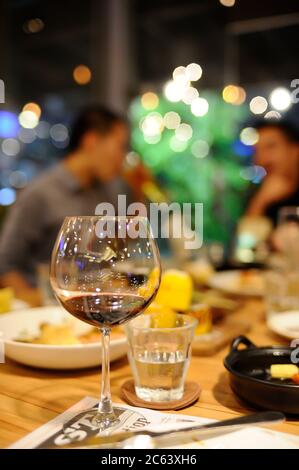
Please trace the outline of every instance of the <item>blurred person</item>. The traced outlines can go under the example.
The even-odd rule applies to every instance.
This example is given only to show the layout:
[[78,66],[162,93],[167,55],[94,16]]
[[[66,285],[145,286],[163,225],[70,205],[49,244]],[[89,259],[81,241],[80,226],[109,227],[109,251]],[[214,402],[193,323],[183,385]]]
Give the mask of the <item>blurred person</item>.
[[41,301],[40,294],[37,288],[37,268],[40,263],[48,263],[56,237],[64,217],[75,215],[93,215],[98,204],[102,202],[110,202],[116,207],[118,194],[125,194],[130,197],[130,192],[127,185],[120,178],[123,162],[127,149],[129,137],[129,130],[125,121],[119,116],[105,108],[94,106],[86,109],[79,115],[72,128],[70,139],[69,151],[64,160],[37,178],[25,189],[21,192],[16,202],[10,211],[5,221],[0,238],[0,287],[13,287],[16,296],[26,301],[32,305],[39,305]]
[[269,217],[275,225],[277,222],[277,216],[280,208],[286,206],[299,206],[299,131],[289,123],[285,121],[274,121],[263,120],[255,126],[259,135],[253,164],[263,167],[267,173],[261,185],[251,199],[247,208],[246,215],[255,217],[264,216]]

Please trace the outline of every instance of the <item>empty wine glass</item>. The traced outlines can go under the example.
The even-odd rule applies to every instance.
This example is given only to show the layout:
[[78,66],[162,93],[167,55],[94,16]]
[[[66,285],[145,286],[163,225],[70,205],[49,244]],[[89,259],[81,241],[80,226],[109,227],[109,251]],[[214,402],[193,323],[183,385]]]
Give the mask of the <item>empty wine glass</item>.
[[64,308],[75,317],[100,329],[102,336],[102,375],[101,396],[98,408],[92,420],[93,425],[101,430],[106,429],[116,424],[118,419],[111,402],[109,370],[109,348],[110,330],[113,326],[120,325],[135,317],[145,309],[153,299],[159,287],[161,274],[159,252],[147,219],[143,217],[125,217],[78,216],[65,218],[53,250],[51,266],[51,284],[56,296]]

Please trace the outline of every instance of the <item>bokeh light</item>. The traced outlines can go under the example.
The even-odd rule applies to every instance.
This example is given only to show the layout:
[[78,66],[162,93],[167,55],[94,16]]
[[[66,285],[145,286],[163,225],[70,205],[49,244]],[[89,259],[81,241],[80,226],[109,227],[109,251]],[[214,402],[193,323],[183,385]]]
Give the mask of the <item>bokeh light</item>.
[[16,115],[8,111],[1,111],[0,109],[0,136],[1,138],[5,138],[16,137],[18,133],[19,127],[19,123],[17,118]]
[[251,127],[247,127],[242,130],[240,134],[240,139],[243,144],[248,145],[255,145],[258,141],[259,136],[257,130]]
[[24,128],[31,129],[35,128],[38,124],[39,120],[37,116],[34,112],[30,111],[22,111],[19,115],[19,121],[22,127]]
[[13,138],[9,138],[2,141],[1,148],[3,153],[8,156],[16,156],[20,151],[20,144],[18,140]]
[[84,65],[81,64],[81,65],[76,66],[74,70],[73,71],[73,77],[75,82],[80,85],[84,85],[88,84],[91,80],[92,74],[90,69],[88,66]]
[[143,94],[141,98],[141,103],[144,109],[148,110],[152,110],[156,108],[159,104],[159,98],[157,94],[152,92],[147,92]]
[[36,134],[35,129],[30,129],[20,128],[18,135],[19,140],[24,143],[27,144],[29,144],[33,142],[36,138]]
[[193,132],[192,128],[189,124],[183,123],[179,125],[175,131],[175,135],[178,140],[184,142],[189,140],[192,138]]
[[173,102],[177,102],[181,100],[183,96],[185,88],[185,85],[181,86],[183,85],[178,81],[171,80],[166,83],[164,87],[164,92],[165,96],[169,101]]
[[281,87],[274,89],[270,95],[270,102],[273,108],[279,111],[284,111],[288,109],[291,105],[292,102],[291,95],[290,91],[288,89]]
[[20,189],[25,187],[27,183],[27,176],[25,172],[18,170],[11,172],[10,176],[9,177],[9,182],[11,186],[17,189]]
[[266,170],[262,167],[257,165],[253,165],[253,166],[246,167],[241,169],[240,172],[240,176],[244,179],[248,181],[250,181],[256,184],[259,184],[267,174]]
[[246,93],[244,89],[242,87],[235,85],[230,84],[230,85],[225,86],[222,92],[223,100],[228,103],[235,105],[240,105],[244,103],[246,99]]
[[226,7],[233,7],[235,5],[235,1],[237,0],[219,0],[222,5]]
[[164,127],[164,124],[163,119],[160,113],[150,113],[141,121],[140,126],[142,131],[145,136],[155,136],[159,135],[162,131]]
[[174,134],[170,140],[170,145],[171,149],[175,152],[182,152],[187,149],[188,145],[188,143],[189,142],[185,141],[178,140],[176,136]]
[[23,24],[23,31],[28,34],[32,34],[37,33],[43,30],[44,28],[44,22],[39,18],[34,18],[27,21]]
[[56,142],[63,142],[67,141],[69,136],[69,132],[66,126],[60,123],[53,125],[50,130],[50,135],[52,139]]
[[268,112],[264,115],[265,120],[266,119],[279,119],[281,118],[281,114],[277,111],[272,110]]
[[195,63],[190,63],[186,68],[186,77],[191,81],[195,81],[199,80],[202,76],[202,69],[200,65]]
[[36,103],[32,102],[25,104],[22,110],[23,111],[30,111],[36,114],[37,118],[39,119],[41,115],[41,110],[40,106]]
[[199,116],[199,117],[203,116],[207,113],[209,109],[209,105],[208,101],[205,98],[199,97],[192,102],[191,107],[191,111],[195,116]]
[[131,151],[127,153],[126,158],[126,162],[129,166],[134,167],[140,163],[140,158],[139,154],[133,151]]
[[5,206],[11,205],[14,201],[15,202],[16,197],[16,193],[14,189],[6,187],[7,188],[2,188],[0,191],[0,205]]
[[192,144],[191,149],[191,151],[195,158],[205,158],[209,153],[210,148],[209,143],[203,140],[197,140]]
[[198,91],[196,88],[192,87],[187,87],[184,91],[183,95],[182,100],[185,104],[192,104],[192,103],[199,95]]
[[267,102],[266,98],[265,98],[261,96],[255,96],[250,102],[249,106],[252,113],[257,114],[261,114],[265,112],[268,106],[268,102]]
[[181,119],[178,113],[174,112],[175,111],[170,111],[165,114],[163,120],[165,127],[169,129],[175,129],[180,125]]
[[38,125],[35,129],[35,132],[38,138],[43,139],[45,139],[49,137],[50,129],[50,125],[48,122],[44,121],[40,121]]

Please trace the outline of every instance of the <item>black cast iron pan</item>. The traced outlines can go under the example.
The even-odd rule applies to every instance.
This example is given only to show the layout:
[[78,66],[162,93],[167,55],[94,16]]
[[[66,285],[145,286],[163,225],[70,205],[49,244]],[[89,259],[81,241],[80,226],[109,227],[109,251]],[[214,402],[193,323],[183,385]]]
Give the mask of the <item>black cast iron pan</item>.
[[[295,352],[294,348],[282,346],[276,346],[258,347],[254,344],[245,336],[238,336],[232,343],[230,352],[225,359],[224,364],[230,375],[230,384],[233,391],[241,398],[253,405],[263,409],[280,411],[288,414],[299,415],[299,385],[294,384],[291,380],[272,379],[269,372],[271,364],[291,364],[296,354],[291,357],[291,353]],[[238,349],[241,345],[245,346],[245,349]]]

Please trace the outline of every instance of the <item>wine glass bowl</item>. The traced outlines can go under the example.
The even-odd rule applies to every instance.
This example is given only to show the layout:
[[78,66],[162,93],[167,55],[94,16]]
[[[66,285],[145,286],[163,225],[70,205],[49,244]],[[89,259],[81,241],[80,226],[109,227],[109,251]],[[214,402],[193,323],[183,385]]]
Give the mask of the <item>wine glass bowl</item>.
[[111,403],[109,383],[109,336],[110,330],[113,326],[122,324],[137,316],[151,303],[159,287],[161,271],[159,253],[148,220],[143,217],[105,217],[97,216],[83,217],[78,216],[65,218],[53,250],[50,279],[52,287],[58,300],[67,311],[79,319],[100,329],[102,333],[103,358],[102,363],[102,386],[101,399],[96,418],[99,428],[106,428],[112,425],[116,420]]

